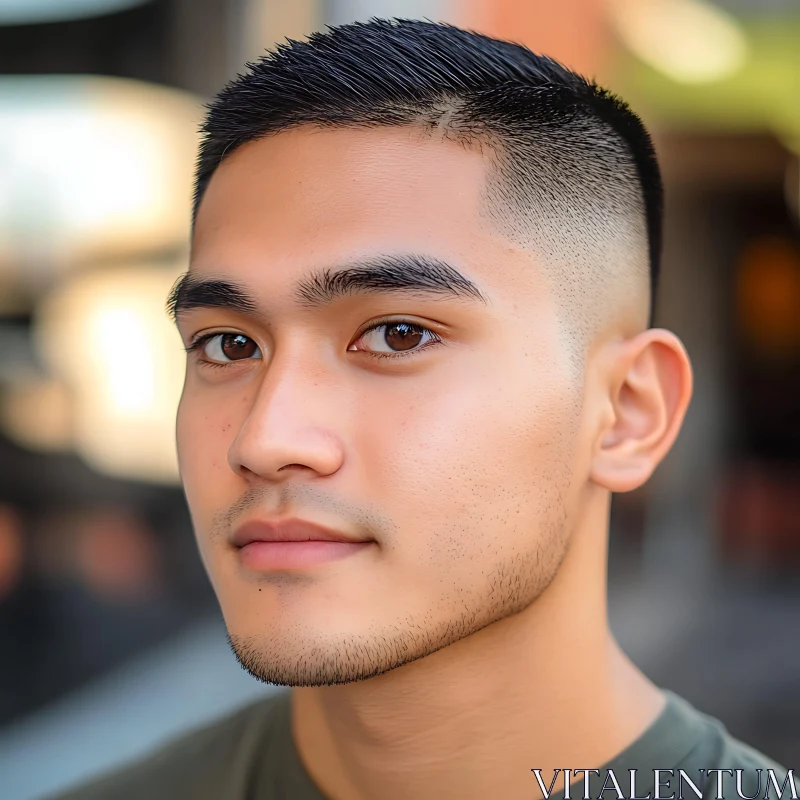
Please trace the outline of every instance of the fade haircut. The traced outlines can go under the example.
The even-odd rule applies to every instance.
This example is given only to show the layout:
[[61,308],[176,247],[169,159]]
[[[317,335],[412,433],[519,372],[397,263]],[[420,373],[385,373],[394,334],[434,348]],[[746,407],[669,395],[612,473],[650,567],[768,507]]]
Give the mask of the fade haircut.
[[441,23],[401,19],[373,19],[313,33],[307,41],[288,41],[257,61],[224,88],[208,107],[197,165],[193,210],[193,225],[207,185],[223,159],[245,143],[303,125],[326,127],[415,126],[436,136],[480,149],[487,161],[486,215],[508,238],[534,251],[561,303],[562,332],[581,345],[623,307],[633,307],[649,327],[652,317],[659,271],[662,228],[662,184],[653,146],[643,123],[621,99],[548,57],[536,54],[525,47]]

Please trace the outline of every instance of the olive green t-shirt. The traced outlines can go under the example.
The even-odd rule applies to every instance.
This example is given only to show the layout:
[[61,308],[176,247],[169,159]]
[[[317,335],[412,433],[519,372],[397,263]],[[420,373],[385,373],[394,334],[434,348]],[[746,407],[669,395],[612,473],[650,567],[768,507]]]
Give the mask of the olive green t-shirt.
[[[167,743],[146,758],[87,785],[59,796],[56,800],[326,800],[304,768],[292,738],[290,726],[290,691],[283,691],[248,706],[214,723]],[[762,799],[768,786],[770,799],[798,797],[800,781],[788,771],[755,750],[732,738],[718,720],[703,714],[673,692],[664,691],[668,704],[642,736],[596,773],[589,773],[589,797],[605,800],[631,796],[630,770],[636,769],[634,788],[636,798],[665,798],[698,798],[687,782],[678,783],[680,769],[702,792],[703,798],[737,798],[736,773],[707,773],[711,770],[741,770],[741,794]],[[585,795],[584,772],[570,781],[570,798],[579,800]],[[551,798],[565,798],[563,772],[553,787]],[[531,772],[531,798],[537,795],[536,776]],[[770,768],[783,792],[779,795],[768,772]],[[612,772],[620,788],[616,790],[607,773]],[[657,779],[662,784],[659,793],[654,792]],[[722,795],[718,795],[718,780],[722,781]],[[563,765],[573,771],[582,765]],[[673,775],[661,772],[655,770],[673,770]],[[701,769],[707,776],[703,786]],[[791,781],[798,788],[792,793]],[[788,774],[791,782],[783,784]]]

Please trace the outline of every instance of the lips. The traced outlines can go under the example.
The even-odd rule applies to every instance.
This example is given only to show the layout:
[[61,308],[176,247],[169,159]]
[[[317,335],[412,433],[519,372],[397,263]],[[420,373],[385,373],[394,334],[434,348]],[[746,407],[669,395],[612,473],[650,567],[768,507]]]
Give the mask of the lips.
[[362,539],[308,521],[296,519],[280,520],[249,520],[237,528],[231,540],[240,564],[248,570],[263,573],[282,571],[308,570],[330,562],[339,561],[361,552],[370,550],[375,541]]
[[369,541],[305,520],[294,518],[280,520],[249,520],[238,527],[235,531],[231,541],[234,546],[241,548],[255,542],[296,542],[321,541],[347,543],[363,543]]

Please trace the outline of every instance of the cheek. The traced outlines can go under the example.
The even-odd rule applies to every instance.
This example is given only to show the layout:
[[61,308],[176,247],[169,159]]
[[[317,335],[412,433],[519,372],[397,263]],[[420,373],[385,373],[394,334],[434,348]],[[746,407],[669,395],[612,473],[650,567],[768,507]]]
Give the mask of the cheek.
[[[558,384],[555,379],[508,381],[496,372],[479,381],[454,383],[422,397],[415,403],[395,403],[393,417],[383,416],[384,426],[369,426],[377,433],[363,445],[369,447],[375,467],[372,490],[382,495],[394,510],[404,541],[398,543],[397,555],[441,565],[461,558],[500,553],[516,544],[564,510],[564,494],[571,470],[570,451],[574,438],[573,399],[567,387]],[[521,365],[506,365],[506,369],[519,370]]]
[[201,403],[196,397],[182,398],[176,417],[176,438],[181,477],[190,505],[194,510],[197,502],[200,511],[214,500],[216,490],[224,490],[225,485],[224,476],[229,473],[231,480],[236,478],[226,458],[235,434],[234,420],[224,406]]

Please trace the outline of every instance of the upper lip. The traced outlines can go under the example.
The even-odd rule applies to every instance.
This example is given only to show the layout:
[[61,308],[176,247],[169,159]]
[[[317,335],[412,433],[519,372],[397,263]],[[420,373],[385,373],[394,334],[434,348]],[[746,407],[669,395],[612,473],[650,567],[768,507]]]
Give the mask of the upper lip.
[[248,544],[259,541],[267,542],[290,541],[295,542],[316,540],[352,543],[368,541],[347,534],[309,521],[296,518],[287,518],[278,520],[250,519],[237,527],[231,541],[236,547],[243,547]]

